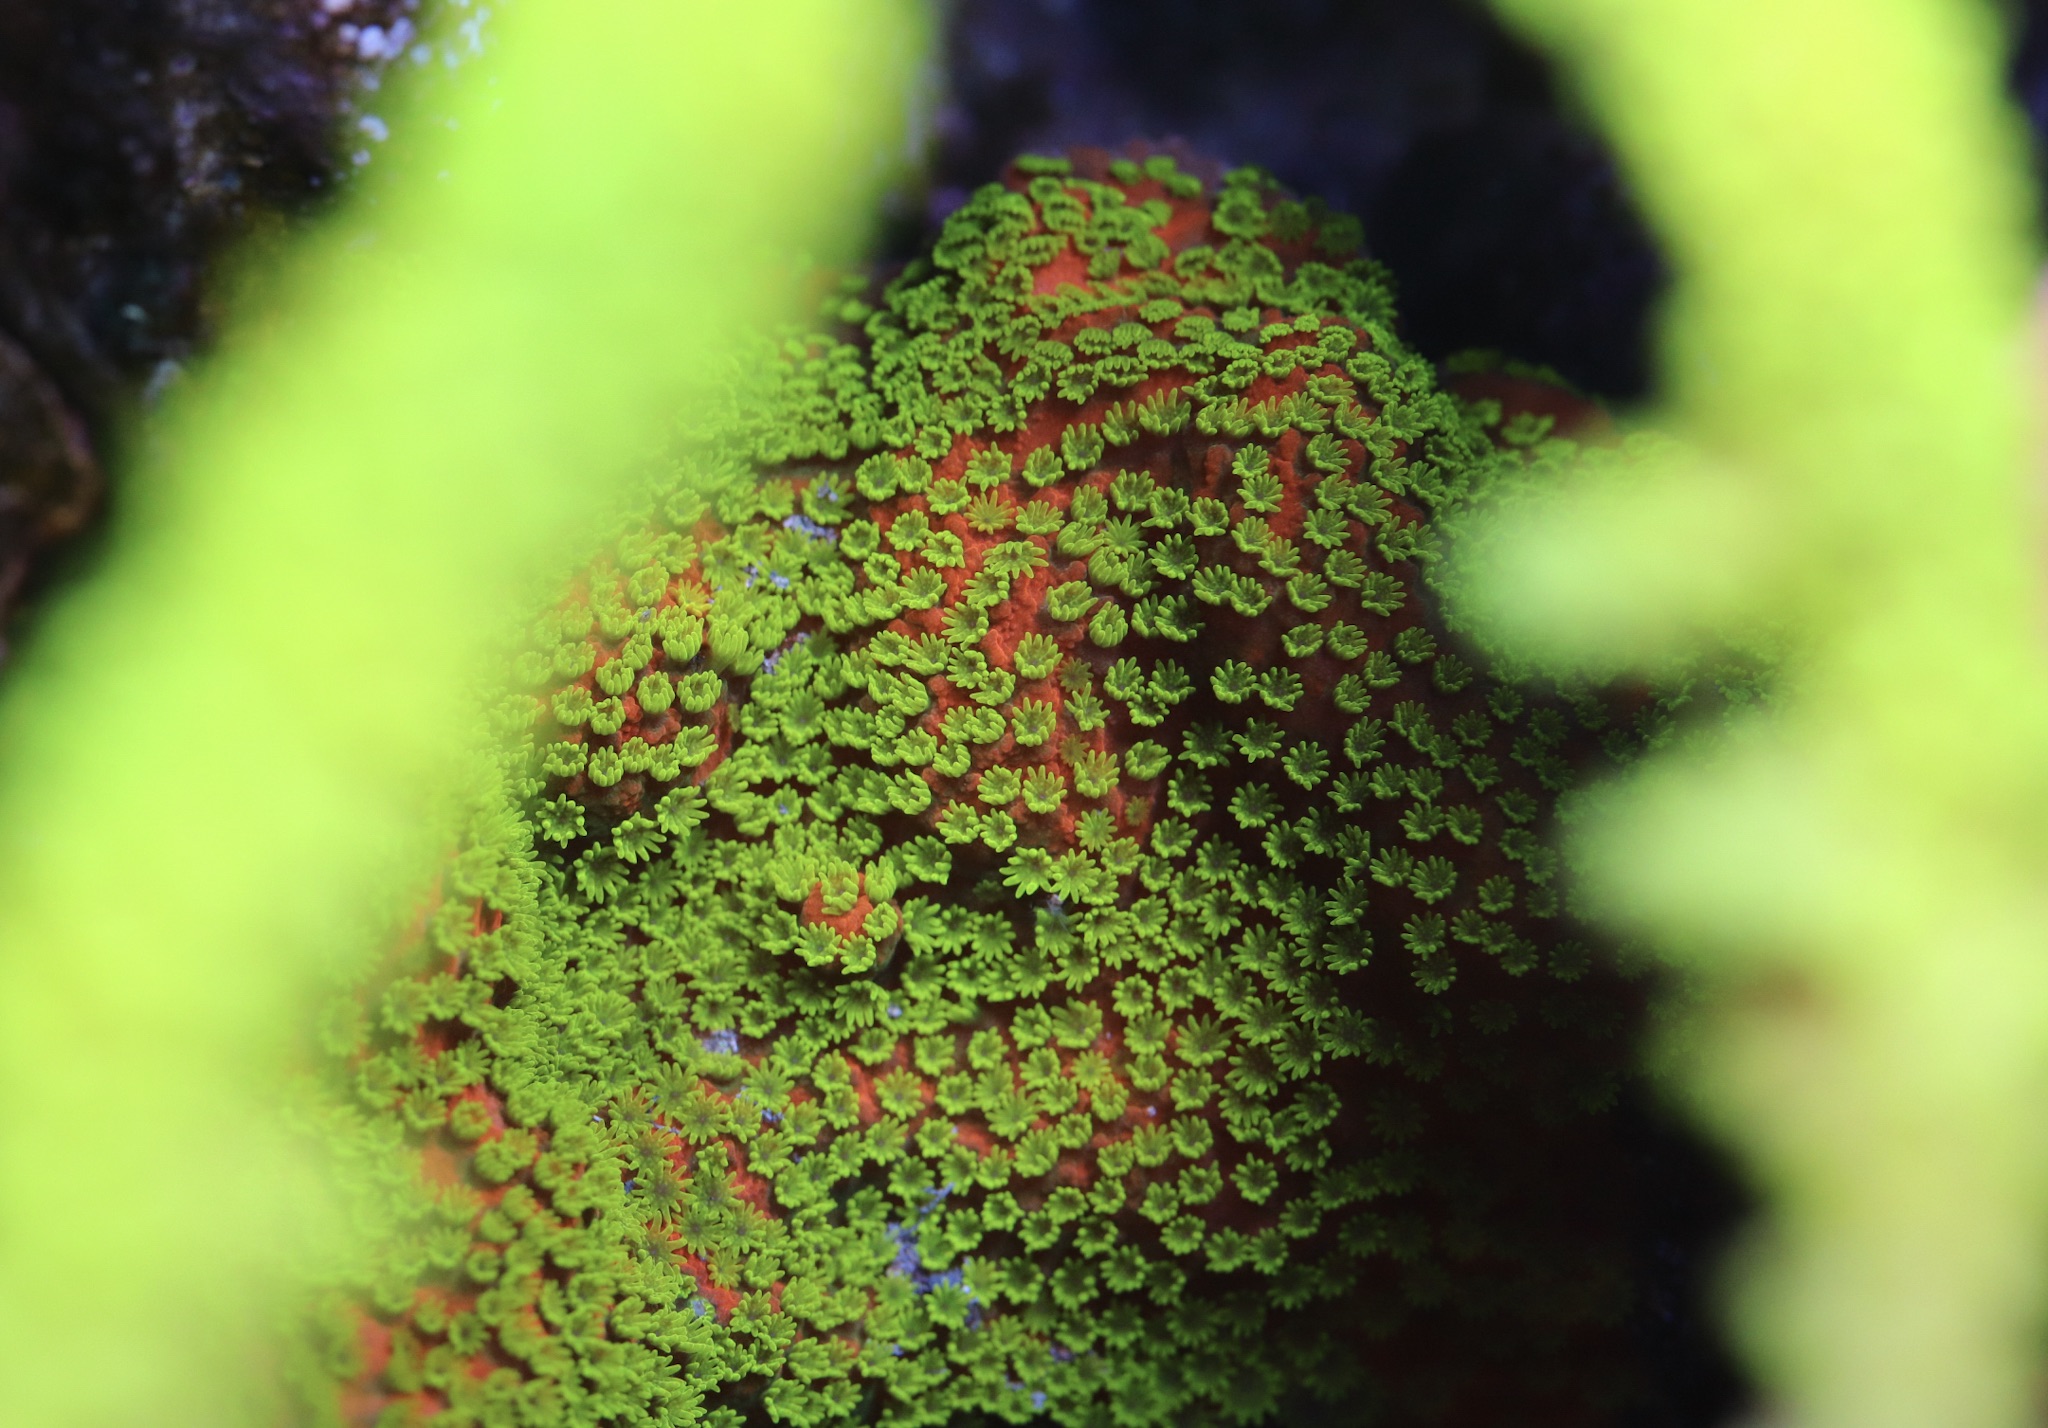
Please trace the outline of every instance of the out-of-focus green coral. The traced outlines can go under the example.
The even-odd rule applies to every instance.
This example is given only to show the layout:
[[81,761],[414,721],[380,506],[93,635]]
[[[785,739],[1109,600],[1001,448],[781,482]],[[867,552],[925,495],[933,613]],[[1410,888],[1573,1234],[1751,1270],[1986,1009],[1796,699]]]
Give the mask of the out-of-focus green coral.
[[2048,684],[2041,634],[2038,174],[2006,79],[2009,8],[1973,1],[1496,0],[1556,57],[1607,130],[1672,264],[1658,420],[1694,450],[1633,482],[1575,481],[1523,509],[1473,584],[1470,611],[1527,657],[1585,671],[1671,659],[1726,631],[1779,631],[1790,657],[1769,718],[1748,718],[1710,758],[1659,758],[1577,830],[1589,897],[1615,925],[1673,951],[1710,991],[1706,1014],[1690,1018],[1685,1087],[1767,1196],[1769,1213],[1731,1283],[1735,1322],[1774,1419],[1821,1428],[1922,1424],[2009,1428],[2040,1418],[2042,1315],[2048,1304],[2048,1162],[2040,1129],[2048,983],[2041,895],[2048,858]]
[[405,100],[396,70],[378,108],[415,141],[407,162],[374,164],[313,230],[246,256],[222,301],[220,343],[134,435],[119,502],[88,573],[42,605],[0,688],[0,1258],[0,1423],[274,1425],[271,1334],[305,1264],[324,1260],[335,1230],[320,1177],[279,1132],[277,1104],[321,971],[367,950],[365,909],[387,908],[442,854],[444,793],[478,731],[468,714],[441,717],[480,682],[485,648],[660,428],[654,417],[731,352],[730,333],[805,310],[799,262],[850,258],[908,130],[929,27],[917,0],[791,0],[766,7],[529,0],[493,20],[493,59],[438,81],[430,115]]
[[[336,1132],[386,1179],[413,1156],[426,1190],[329,1342],[345,1415],[382,1422],[943,1423],[964,1412],[1072,1424],[1258,1420],[1303,1391],[1368,1414],[1396,1380],[1404,1324],[1447,1317],[1486,1337],[1454,1372],[1498,1395],[1502,1357],[1569,1344],[1617,1303],[1614,1280],[1545,1235],[1585,1205],[1530,1210],[1514,1157],[1601,1163],[1597,1143],[1546,1127],[1605,1101],[1626,997],[1564,932],[1543,820],[1595,726],[1622,712],[1591,699],[1535,701],[1480,671],[1432,607],[1433,519],[1515,454],[1396,340],[1389,291],[1347,220],[1239,169],[1216,190],[1162,158],[1022,161],[950,218],[932,251],[876,294],[851,284],[829,303],[832,331],[788,337],[518,656],[512,803],[450,866],[440,904],[335,1041],[354,1088]],[[1530,1389],[1524,1421],[1572,1413]]]

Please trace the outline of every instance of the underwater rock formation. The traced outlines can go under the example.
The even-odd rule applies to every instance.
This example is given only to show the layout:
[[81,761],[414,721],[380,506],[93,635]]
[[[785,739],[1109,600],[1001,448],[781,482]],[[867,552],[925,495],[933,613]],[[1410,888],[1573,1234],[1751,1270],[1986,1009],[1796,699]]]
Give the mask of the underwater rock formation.
[[220,259],[272,218],[309,212],[372,143],[358,125],[384,126],[356,105],[373,94],[386,65],[414,49],[416,0],[12,0],[0,9],[0,623],[42,555],[90,521],[101,487],[96,452],[114,447],[123,423],[176,379],[183,363],[208,344],[218,316],[210,304]]
[[[26,351],[0,334],[0,621],[26,582],[38,558],[82,529],[95,509],[102,487],[102,475],[82,423]],[[0,659],[6,654],[4,640],[0,640]]]
[[1598,967],[1562,921],[1545,819],[1607,709],[1589,697],[1539,699],[1491,676],[1441,617],[1429,579],[1439,517],[1545,437],[1555,415],[1451,397],[1394,333],[1390,298],[1351,221],[1240,169],[1211,192],[1168,159],[1024,159],[950,218],[934,249],[876,294],[853,284],[828,304],[832,330],[784,340],[537,631],[504,712],[520,746],[417,934],[332,1023],[351,1098],[329,1127],[385,1239],[378,1267],[330,1307],[314,1392],[347,1422],[663,1423],[1256,1422],[1279,1411],[1331,1421],[1596,1423],[1627,1389],[1622,1167],[1592,1113],[1611,1100],[1637,991]]

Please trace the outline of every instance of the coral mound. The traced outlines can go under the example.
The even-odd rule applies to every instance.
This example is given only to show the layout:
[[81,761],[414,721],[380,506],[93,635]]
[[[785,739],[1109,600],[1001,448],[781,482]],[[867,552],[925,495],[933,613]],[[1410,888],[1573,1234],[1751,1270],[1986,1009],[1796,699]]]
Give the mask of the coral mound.
[[510,812],[481,821],[424,933],[363,999],[347,1138],[360,1162],[429,1192],[380,1191],[393,1224],[380,1268],[329,1328],[341,1416],[355,1422],[937,1424],[980,1417],[1080,1425],[1255,1422],[1320,1397],[1329,1421],[1595,1422],[1585,1391],[1618,1301],[1603,1143],[1582,1114],[1608,1095],[1627,998],[1562,931],[1541,824],[1580,738],[1568,702],[1532,700],[1484,672],[1433,610],[1434,519],[1517,453],[1396,340],[1389,294],[1351,223],[1242,169],[1212,191],[1165,159],[1026,159],[951,217],[932,252],[876,294],[848,288],[831,303],[836,332],[788,339],[522,656]]

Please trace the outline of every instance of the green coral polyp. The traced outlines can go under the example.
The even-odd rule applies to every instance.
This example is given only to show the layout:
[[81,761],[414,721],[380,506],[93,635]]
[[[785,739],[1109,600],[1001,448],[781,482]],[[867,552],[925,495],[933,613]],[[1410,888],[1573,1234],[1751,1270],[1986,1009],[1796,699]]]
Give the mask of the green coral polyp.
[[[362,1357],[340,1400],[352,1422],[940,1424],[964,1414],[1078,1425],[1253,1421],[1300,1387],[1365,1405],[1368,1350],[1466,1290],[1477,1314],[1569,1319],[1542,1254],[1476,1206],[1473,1164],[1405,1149],[1432,1125],[1486,1120],[1499,1140],[1600,1097],[1604,1062],[1556,1047],[1594,1041],[1614,1019],[1577,951],[1554,951],[1541,1017],[1501,1018],[1553,943],[1549,854],[1529,828],[1564,769],[1565,724],[1457,660],[1427,598],[1431,521],[1504,457],[1393,335],[1390,298],[1353,225],[1240,169],[1216,192],[1160,157],[1107,163],[1028,158],[949,219],[935,249],[868,303],[843,292],[829,306],[859,329],[789,341],[720,429],[700,433],[679,472],[519,663],[534,732],[511,772],[515,810],[472,840],[487,876],[448,896],[457,922],[386,995],[420,1005],[354,1053],[364,1138],[414,1145],[436,1194],[389,1244],[360,1300]],[[1519,1054],[1548,1068],[1532,1081],[1500,1071]]]

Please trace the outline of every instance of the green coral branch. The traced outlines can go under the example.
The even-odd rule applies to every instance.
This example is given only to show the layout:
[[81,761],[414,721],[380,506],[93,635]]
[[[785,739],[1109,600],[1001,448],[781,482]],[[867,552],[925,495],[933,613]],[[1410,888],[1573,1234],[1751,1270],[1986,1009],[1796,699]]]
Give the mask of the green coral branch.
[[1467,605],[1530,658],[1606,668],[1669,656],[1707,631],[1747,638],[1766,628],[1785,656],[1779,697],[1709,752],[1666,755],[1587,820],[1579,842],[1607,915],[1671,947],[1711,990],[1681,1058],[1692,1097],[1771,1193],[1768,1230],[1744,1266],[1739,1324],[1753,1364],[1803,1425],[2020,1424],[2033,1414],[2048,1197],[2040,1108],[2048,1029],[2042,872],[2048,860],[2048,670],[2038,633],[2042,577],[2021,365],[2032,245],[2018,119],[2004,107],[1993,7],[1917,0],[1772,4],[1507,0],[1500,6],[1560,50],[1613,134],[1678,270],[1666,331],[1666,418],[1694,453],[1591,476],[1564,498],[1525,504]]
[[[705,378],[733,331],[783,311],[803,254],[832,255],[868,199],[874,152],[895,152],[921,25],[908,5],[800,3],[721,10],[629,0],[596,8],[535,0],[495,24],[496,43],[408,173],[382,176],[253,293],[224,350],[145,443],[101,570],[36,629],[0,705],[0,1315],[0,1420],[19,1425],[277,1422],[262,1374],[280,1281],[294,1278],[334,1230],[313,1170],[280,1140],[277,1100],[312,986],[360,947],[364,908],[390,905],[440,851],[446,786],[461,777],[484,648],[647,437],[653,412]],[[479,1014],[449,987],[385,1005],[385,1020]],[[616,716],[595,700],[586,711],[590,727]]]

